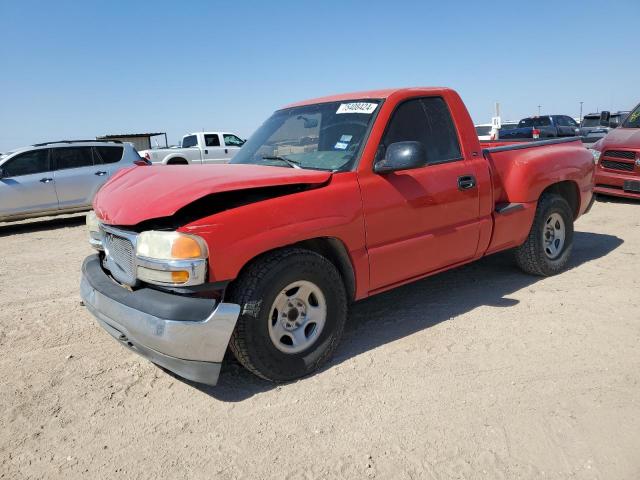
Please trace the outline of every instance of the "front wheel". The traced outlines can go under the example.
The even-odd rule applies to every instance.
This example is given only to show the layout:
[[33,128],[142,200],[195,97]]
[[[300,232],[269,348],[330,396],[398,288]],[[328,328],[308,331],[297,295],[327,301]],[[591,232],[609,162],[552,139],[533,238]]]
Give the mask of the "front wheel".
[[519,267],[527,273],[543,276],[555,275],[565,269],[569,260],[573,245],[573,213],[568,203],[563,197],[553,194],[544,194],[539,200],[531,230],[525,242],[516,249],[516,261]]
[[324,257],[308,250],[296,248],[287,248],[266,255],[248,267],[230,287],[229,301],[241,305],[241,313],[229,345],[237,360],[254,374],[271,381],[289,381],[306,375],[316,370],[331,357],[341,338],[347,314],[347,296],[342,279],[335,266]]

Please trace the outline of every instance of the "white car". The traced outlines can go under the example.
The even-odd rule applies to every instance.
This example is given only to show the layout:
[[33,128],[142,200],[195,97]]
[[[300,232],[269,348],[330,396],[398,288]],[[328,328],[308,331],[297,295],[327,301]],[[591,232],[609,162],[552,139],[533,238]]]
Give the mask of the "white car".
[[487,141],[496,139],[496,135],[497,129],[494,125],[490,124],[479,124],[475,125],[476,133],[480,141]]
[[245,141],[235,134],[218,132],[198,132],[188,134],[183,137],[180,147],[144,150],[139,152],[141,156],[145,158],[154,164],[176,165],[201,164],[213,164],[228,163]]
[[498,140],[500,137],[500,130],[507,130],[517,128],[518,122],[510,121],[506,121],[502,122],[496,117],[493,118],[493,123],[487,124],[479,124],[475,125],[476,133],[480,141],[487,141]]

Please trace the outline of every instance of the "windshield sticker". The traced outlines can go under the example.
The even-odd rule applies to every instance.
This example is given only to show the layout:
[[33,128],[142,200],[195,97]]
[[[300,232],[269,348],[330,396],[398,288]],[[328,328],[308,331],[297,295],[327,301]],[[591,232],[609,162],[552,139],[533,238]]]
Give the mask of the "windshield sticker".
[[342,142],[337,142],[334,147],[334,149],[339,150],[346,150],[348,146],[348,143]]
[[352,103],[345,103],[341,104],[335,114],[344,114],[355,113],[370,114],[374,112],[377,106],[377,103],[359,102]]
[[352,135],[342,135],[340,138],[340,142],[350,142],[351,138],[352,140]]

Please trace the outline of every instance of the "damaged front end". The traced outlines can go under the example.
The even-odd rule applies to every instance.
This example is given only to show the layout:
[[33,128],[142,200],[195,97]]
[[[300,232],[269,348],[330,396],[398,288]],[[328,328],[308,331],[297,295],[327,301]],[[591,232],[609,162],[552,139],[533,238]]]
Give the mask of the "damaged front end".
[[[227,282],[211,282],[209,266],[209,246],[203,238],[180,228],[199,219],[242,206],[304,191],[324,185],[331,176],[325,172],[282,173],[280,168],[247,166],[224,166],[222,170],[210,165],[198,175],[193,173],[196,168],[183,169],[179,167],[172,173],[169,167],[160,167],[150,175],[155,179],[151,185],[148,176],[134,169],[106,184],[97,196],[94,205],[97,215],[91,211],[87,218],[91,245],[99,252],[85,259],[82,269],[81,295],[85,305],[103,328],[123,345],[155,363],[187,379],[210,385],[216,384],[225,352],[240,312],[240,305],[223,302]],[[163,193],[152,195],[144,191],[149,189]],[[152,196],[156,202],[167,202],[160,205],[149,203]],[[217,172],[226,174],[224,183]]]

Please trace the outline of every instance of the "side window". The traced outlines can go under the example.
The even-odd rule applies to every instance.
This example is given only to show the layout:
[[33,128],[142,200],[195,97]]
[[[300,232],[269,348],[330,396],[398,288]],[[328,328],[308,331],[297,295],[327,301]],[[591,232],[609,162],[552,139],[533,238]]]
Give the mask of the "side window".
[[404,141],[419,141],[425,145],[428,164],[440,163],[462,159],[461,152],[454,125],[447,106],[443,99],[439,97],[409,100],[403,103],[397,108],[392,117],[382,142],[385,148],[392,143]]
[[2,167],[8,177],[27,175],[40,173],[50,171],[49,150],[47,149],[41,149],[27,152],[20,154],[3,164]]
[[553,118],[556,124],[556,126],[560,126],[565,127],[569,126],[565,117],[563,116],[558,116]]
[[94,148],[101,160],[105,164],[116,163],[120,161],[122,157],[124,148],[122,147],[102,146],[94,147]]
[[59,170],[74,168],[79,168],[93,165],[92,147],[72,147],[64,148],[56,148],[52,149],[52,157],[56,169]]
[[223,134],[223,136],[224,142],[226,146],[236,146],[240,147],[244,144],[244,143],[245,142],[235,135],[231,134]]
[[205,145],[208,147],[216,147],[220,146],[220,140],[218,135],[216,134],[207,134],[203,136],[205,140]]
[[573,118],[567,116],[566,119],[566,123],[567,121],[568,126],[576,128],[578,125]]
[[183,148],[187,148],[197,146],[197,138],[195,135],[191,135],[183,138],[182,142],[182,146]]
[[551,125],[551,121],[550,117],[546,116],[542,117],[540,117],[534,120],[534,126],[537,127],[550,127]]

